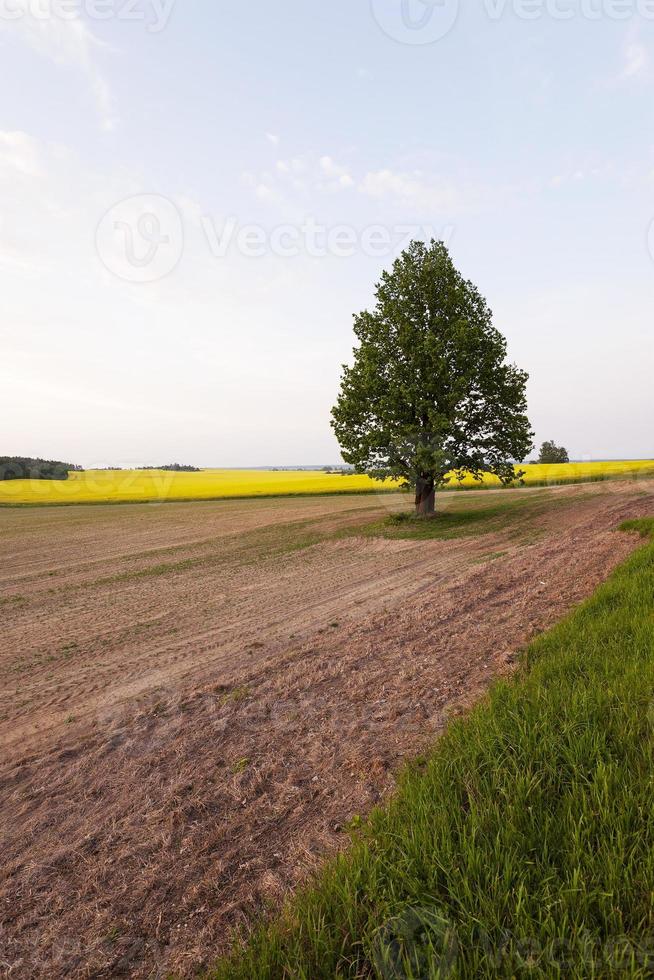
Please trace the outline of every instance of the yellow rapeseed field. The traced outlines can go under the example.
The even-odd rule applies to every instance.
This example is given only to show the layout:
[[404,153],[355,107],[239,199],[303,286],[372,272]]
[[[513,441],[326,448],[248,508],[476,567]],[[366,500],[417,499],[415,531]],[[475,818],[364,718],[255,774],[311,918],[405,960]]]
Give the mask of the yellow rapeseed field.
[[366,477],[307,471],[295,471],[208,469],[197,473],[175,472],[156,470],[141,471],[137,470],[112,471],[96,470],[71,473],[66,481],[21,480],[0,482],[0,503],[28,504],[40,503],[136,502],[170,500],[193,500],[302,494],[326,494],[369,491],[382,488],[382,485]]
[[[58,504],[213,499],[243,497],[375,492],[393,489],[394,484],[376,482],[365,476],[333,474],[315,471],[292,471],[209,469],[198,473],[129,470],[121,471],[95,470],[71,473],[68,481],[41,481],[21,480],[0,482],[0,505]],[[654,476],[654,460],[644,461],[594,462],[549,465],[525,464],[520,468],[526,470],[524,484],[532,485],[600,479]],[[472,487],[480,485],[467,475],[462,481],[451,480],[450,487]],[[495,477],[486,476],[484,486],[500,485]]]
[[[639,460],[635,461],[615,461],[573,462],[565,464],[522,464],[515,469],[526,472],[522,482],[527,485],[570,483],[593,480],[627,478],[634,479],[639,477],[654,476],[654,460]],[[495,476],[485,475],[484,486],[499,486],[500,482]],[[472,477],[466,476],[461,482],[464,487],[479,485]],[[458,480],[453,479],[450,486],[459,486]]]

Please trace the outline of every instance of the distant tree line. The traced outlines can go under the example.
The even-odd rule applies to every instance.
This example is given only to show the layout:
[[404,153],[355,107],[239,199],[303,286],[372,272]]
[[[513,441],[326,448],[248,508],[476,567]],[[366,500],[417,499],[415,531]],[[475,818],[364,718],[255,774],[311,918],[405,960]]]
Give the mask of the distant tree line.
[[30,479],[53,480],[67,480],[70,471],[83,471],[82,467],[77,465],[59,461],[20,457],[0,457],[0,481],[11,480]]
[[149,466],[139,467],[136,469],[143,471],[160,471],[183,472],[201,472],[200,468],[188,465],[177,463],[172,463],[160,466]]

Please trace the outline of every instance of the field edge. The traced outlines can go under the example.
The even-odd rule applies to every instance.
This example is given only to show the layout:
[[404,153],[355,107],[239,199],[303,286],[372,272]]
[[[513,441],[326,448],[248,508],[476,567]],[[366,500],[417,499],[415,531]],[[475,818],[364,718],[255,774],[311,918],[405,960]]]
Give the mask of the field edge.
[[[214,980],[292,976],[302,978],[361,977],[512,976],[521,971],[544,978],[561,972],[561,956],[580,978],[611,969],[636,978],[652,976],[654,918],[654,788],[647,778],[654,752],[654,519],[639,519],[619,526],[648,540],[572,613],[528,645],[514,677],[498,681],[465,717],[452,723],[430,753],[406,765],[393,799],[352,828],[352,848],[328,863],[309,886],[291,897],[284,911],[236,940],[234,953],[218,961],[207,976]],[[424,855],[439,854],[433,863]]]

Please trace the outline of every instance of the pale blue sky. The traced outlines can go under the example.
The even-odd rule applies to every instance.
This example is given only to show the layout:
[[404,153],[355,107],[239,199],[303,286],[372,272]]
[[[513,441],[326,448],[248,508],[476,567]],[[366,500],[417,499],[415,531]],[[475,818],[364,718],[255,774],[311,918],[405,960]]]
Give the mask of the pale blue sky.
[[252,0],[248,3],[184,0],[0,0],[0,306],[2,453],[53,456],[91,465],[156,463],[174,458],[203,465],[255,465],[329,462],[340,457],[328,423],[343,361],[351,357],[351,313],[371,304],[373,285],[407,235],[445,237],[460,268],[485,293],[518,364],[530,372],[530,414],[539,440],[554,437],[579,457],[654,457],[652,396],[654,263],[647,241],[654,212],[654,7],[645,0],[488,0],[476,4],[444,0],[430,11],[421,0],[406,0],[414,28],[401,20],[402,0]]

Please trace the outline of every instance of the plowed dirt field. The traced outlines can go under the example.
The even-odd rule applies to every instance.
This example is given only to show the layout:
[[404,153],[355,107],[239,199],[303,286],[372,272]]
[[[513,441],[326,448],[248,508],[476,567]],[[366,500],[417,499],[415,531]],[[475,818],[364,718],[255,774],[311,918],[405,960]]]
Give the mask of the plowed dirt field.
[[245,924],[303,879],[324,856],[347,844],[346,823],[384,797],[402,760],[430,743],[450,718],[479,696],[495,676],[510,671],[520,647],[590,593],[638,544],[636,537],[616,530],[622,520],[654,513],[653,482],[442,495],[443,531],[437,539],[402,538],[402,526],[382,523],[411,502],[403,495],[198,503],[0,510],[0,844],[3,868],[0,883],[0,973],[16,977],[190,976],[226,948],[234,925]]

